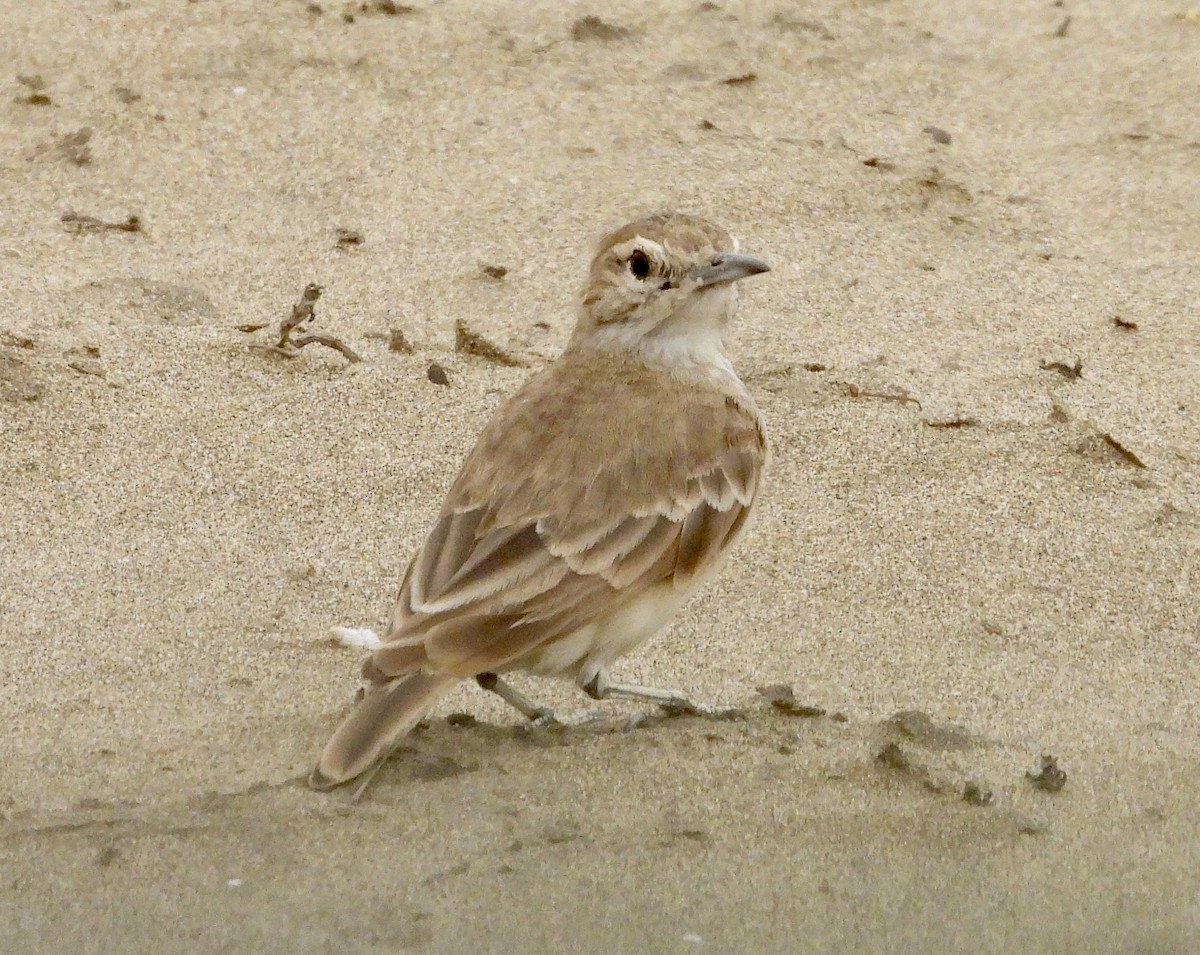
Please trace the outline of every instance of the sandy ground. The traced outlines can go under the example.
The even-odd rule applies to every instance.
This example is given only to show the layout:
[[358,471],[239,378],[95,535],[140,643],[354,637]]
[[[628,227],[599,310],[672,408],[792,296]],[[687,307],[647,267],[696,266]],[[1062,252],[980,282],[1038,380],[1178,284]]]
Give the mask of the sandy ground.
[[[769,952],[1192,953],[1200,950],[1200,325],[1200,14],[1183,1],[1028,2],[488,3],[414,1],[416,10],[369,5],[153,0],[2,3],[0,95],[0,722],[0,938],[4,952]],[[736,359],[766,414],[777,457],[755,532],[723,577],[658,641],[622,664],[620,678],[682,688],[725,718],[644,719],[620,705],[579,729],[529,732],[478,690],[464,688],[381,774],[363,804],[311,793],[299,782],[354,688],[359,654],[327,643],[331,624],[378,625],[460,459],[489,413],[530,371],[454,349],[457,321],[531,368],[564,345],[590,244],[606,228],[660,206],[701,212],[728,226],[775,270],[744,287]],[[314,325],[362,353],[358,364],[316,344],[291,360],[247,348],[270,338],[235,326],[281,321],[309,281],[325,286]],[[597,708],[569,687],[521,684],[573,718]],[[1056,794],[1029,780],[1047,754],[1068,778]],[[807,709],[774,705],[755,688],[787,683]],[[118,224],[138,215],[139,232],[60,221],[66,211]],[[389,349],[399,329],[415,351]]]

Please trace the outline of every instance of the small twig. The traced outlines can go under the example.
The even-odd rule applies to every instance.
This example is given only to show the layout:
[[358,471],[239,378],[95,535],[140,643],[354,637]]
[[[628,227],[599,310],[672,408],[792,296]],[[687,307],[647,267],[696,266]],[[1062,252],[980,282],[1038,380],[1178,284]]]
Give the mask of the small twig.
[[1055,371],[1061,374],[1068,379],[1082,379],[1082,360],[1077,358],[1072,366],[1062,362],[1057,361],[1051,362],[1040,361],[1040,367],[1042,370]]
[[323,287],[314,283],[309,283],[305,288],[299,301],[293,308],[290,316],[280,324],[280,336],[277,344],[277,348],[286,348],[289,344],[289,339],[292,332],[305,322],[313,318],[315,304],[323,291]]
[[920,401],[905,393],[887,393],[862,390],[855,384],[848,382],[840,382],[849,397],[856,398],[886,400],[906,404],[915,404],[920,410],[921,406]]
[[971,417],[965,417],[938,421],[925,421],[924,423],[929,427],[936,429],[954,429],[972,427],[978,425],[978,419]]
[[329,335],[317,333],[311,333],[295,340],[290,343],[293,348],[297,350],[313,343],[320,344],[338,351],[352,363],[362,362],[362,358],[350,347],[338,339]]
[[[292,340],[293,332],[304,330],[299,327],[314,317],[315,304],[322,294],[323,287],[310,282],[305,288],[300,299],[292,308],[291,314],[281,322],[278,341],[273,344],[250,344],[251,349],[291,359],[297,357],[300,349],[310,344],[320,344],[338,351],[351,363],[357,363],[363,360],[360,355],[338,338],[324,333],[307,333]],[[264,328],[268,323],[248,323],[236,326],[239,331],[250,333]]]
[[1105,444],[1119,455],[1124,460],[1129,464],[1137,468],[1142,469],[1146,468],[1146,465],[1138,455],[1119,442],[1110,433],[1103,433],[1101,436]]
[[139,216],[130,214],[124,222],[109,222],[92,216],[80,215],[71,210],[67,210],[60,216],[65,229],[76,234],[115,231],[134,233],[142,231],[142,227]]

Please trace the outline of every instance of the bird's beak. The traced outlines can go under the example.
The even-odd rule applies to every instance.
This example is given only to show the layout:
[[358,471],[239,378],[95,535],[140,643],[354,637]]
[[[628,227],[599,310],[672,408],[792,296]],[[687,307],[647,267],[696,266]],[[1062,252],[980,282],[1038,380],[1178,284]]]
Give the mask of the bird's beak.
[[696,283],[695,288],[703,288],[732,282],[750,276],[771,271],[765,262],[750,256],[733,253],[722,253],[715,256],[710,264],[696,268],[689,275]]

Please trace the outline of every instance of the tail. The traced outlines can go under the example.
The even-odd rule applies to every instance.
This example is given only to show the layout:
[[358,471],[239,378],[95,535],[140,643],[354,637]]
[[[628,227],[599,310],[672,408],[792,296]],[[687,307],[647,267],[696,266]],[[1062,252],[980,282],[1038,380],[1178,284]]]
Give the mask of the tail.
[[317,765],[310,774],[309,784],[313,789],[325,791],[356,778],[385,760],[400,738],[411,730],[444,694],[459,682],[458,677],[417,672],[381,686],[368,689],[364,697],[343,721],[325,747]]

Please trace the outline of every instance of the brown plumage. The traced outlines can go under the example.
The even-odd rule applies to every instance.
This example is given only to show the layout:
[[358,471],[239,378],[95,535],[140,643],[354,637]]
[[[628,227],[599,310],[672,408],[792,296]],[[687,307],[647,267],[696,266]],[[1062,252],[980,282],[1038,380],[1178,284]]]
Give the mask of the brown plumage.
[[574,679],[596,697],[616,694],[666,700],[673,694],[609,684],[606,667],[653,634],[718,566],[746,526],[768,452],[756,406],[724,355],[725,332],[736,307],[736,280],[768,269],[762,262],[737,254],[730,235],[697,217],[662,213],[630,224],[603,239],[592,266],[575,335],[561,357],[533,378],[494,415],[468,457],[431,531],[408,569],[387,634],[364,666],[365,694],[327,744],[309,783],[323,790],[357,777],[378,764],[439,698],[460,679],[515,670]]

